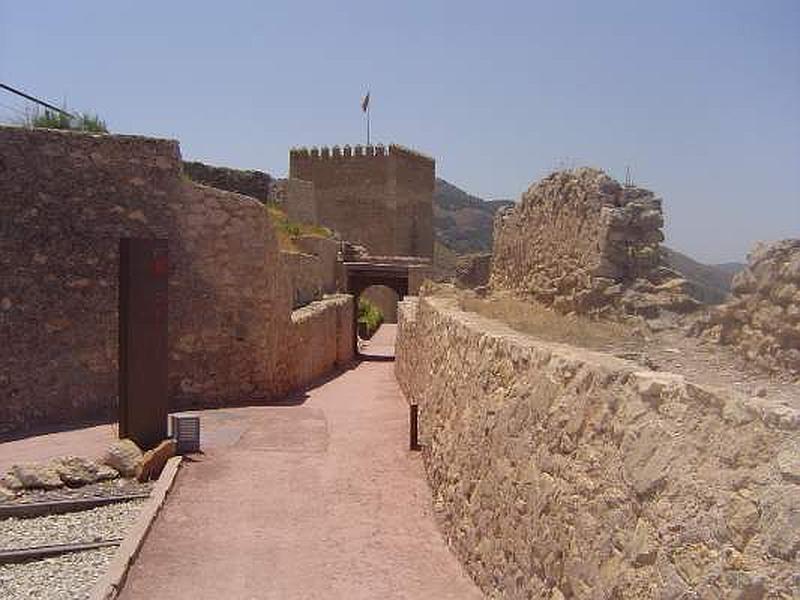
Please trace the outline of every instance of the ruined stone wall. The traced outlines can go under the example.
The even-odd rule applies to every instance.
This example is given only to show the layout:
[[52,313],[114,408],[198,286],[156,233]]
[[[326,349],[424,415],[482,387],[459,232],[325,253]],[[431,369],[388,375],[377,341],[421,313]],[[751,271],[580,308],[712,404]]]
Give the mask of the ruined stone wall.
[[686,282],[663,266],[660,251],[663,221],[661,200],[648,190],[622,186],[598,169],[583,168],[572,171],[556,172],[530,187],[517,206],[498,213],[495,223],[492,269],[490,282],[493,289],[509,290],[528,297],[562,312],[599,313],[612,309],[648,317],[657,315],[660,309],[689,310],[696,305],[686,294]]
[[701,323],[699,329],[724,344],[731,344],[739,347],[749,359],[757,362],[768,369],[787,371],[800,379],[800,239],[788,239],[771,244],[758,244],[748,256],[748,266],[734,277],[732,287],[733,297],[728,303],[712,309],[710,316]]
[[455,283],[460,287],[474,289],[488,285],[491,274],[491,268],[492,254],[481,253],[483,254],[471,254],[459,257],[456,268],[455,279]]
[[290,178],[313,182],[318,223],[337,231],[343,239],[364,245],[373,255],[404,255],[433,256],[432,205],[435,165],[433,160],[397,145],[381,146],[296,149],[290,152]]
[[409,400],[419,405],[424,460],[445,536],[471,576],[491,598],[787,598],[797,591],[797,563],[800,546],[800,415],[796,410],[770,404],[766,399],[726,396],[672,374],[642,370],[642,366],[609,356],[527,337],[496,321],[460,311],[454,299],[426,297],[401,303],[395,374]]
[[209,165],[201,162],[191,161],[184,161],[183,166],[184,173],[193,181],[222,190],[234,192],[261,200],[263,202],[267,201],[272,180],[269,174],[256,170],[245,170]]
[[188,182],[182,175],[178,143],[167,140],[0,127],[0,396],[0,434],[46,423],[73,423],[82,418],[116,417],[117,357],[118,244],[121,237],[168,237],[170,258],[169,303],[169,391],[173,408],[209,406],[266,400],[285,388],[278,385],[292,309],[290,284],[280,262],[276,237],[262,204],[252,198]]

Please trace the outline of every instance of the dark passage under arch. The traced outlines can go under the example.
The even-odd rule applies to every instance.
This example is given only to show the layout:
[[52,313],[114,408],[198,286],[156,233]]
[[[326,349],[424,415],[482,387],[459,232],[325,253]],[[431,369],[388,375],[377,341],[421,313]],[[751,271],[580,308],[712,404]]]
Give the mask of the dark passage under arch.
[[[343,262],[346,279],[346,291],[354,297],[354,308],[353,312],[354,326],[354,331],[357,331],[358,300],[363,292],[371,286],[382,285],[394,290],[400,300],[409,294],[409,271],[414,265],[407,262],[375,261],[364,261],[360,262]],[[355,350],[358,354],[358,338],[357,334],[353,336]]]

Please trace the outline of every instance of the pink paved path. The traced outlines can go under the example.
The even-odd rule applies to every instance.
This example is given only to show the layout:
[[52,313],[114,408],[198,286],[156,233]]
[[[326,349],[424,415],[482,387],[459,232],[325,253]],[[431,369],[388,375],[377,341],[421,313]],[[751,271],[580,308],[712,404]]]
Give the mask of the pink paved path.
[[35,435],[17,440],[0,443],[0,475],[4,474],[14,463],[44,463],[54,458],[66,455],[76,455],[91,458],[99,458],[110,444],[117,438],[117,429],[116,424],[107,424],[54,433]]
[[[354,368],[312,390],[294,405],[202,411],[205,455],[185,465],[128,578],[121,599],[231,599],[470,599],[483,597],[448,550],[434,522],[430,495],[419,455],[407,452],[408,408],[393,376],[393,362],[361,362]],[[383,355],[391,347],[393,328],[385,326],[369,347]]]

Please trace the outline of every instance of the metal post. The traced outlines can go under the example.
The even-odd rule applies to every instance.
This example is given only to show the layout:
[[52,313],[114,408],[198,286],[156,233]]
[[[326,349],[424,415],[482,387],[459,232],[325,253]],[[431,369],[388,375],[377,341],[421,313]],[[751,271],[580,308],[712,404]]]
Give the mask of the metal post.
[[418,405],[414,404],[410,404],[410,417],[409,446],[410,450],[415,451],[421,450],[418,440]]

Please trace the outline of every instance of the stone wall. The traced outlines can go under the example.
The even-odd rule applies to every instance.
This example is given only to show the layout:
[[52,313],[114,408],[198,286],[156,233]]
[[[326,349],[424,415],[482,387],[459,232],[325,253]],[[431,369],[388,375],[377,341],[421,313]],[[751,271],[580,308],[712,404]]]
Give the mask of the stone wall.
[[293,308],[299,308],[313,301],[321,299],[323,295],[337,292],[337,254],[338,244],[335,240],[313,236],[300,236],[292,241],[303,251],[299,252],[292,252],[282,251],[280,254],[285,273],[289,279]]
[[290,180],[297,179],[312,182],[318,223],[337,231],[342,238],[364,245],[372,255],[402,255],[431,257],[433,253],[432,205],[435,164],[432,159],[397,145],[390,145],[387,149],[382,146],[295,149],[290,152]]
[[282,268],[276,237],[263,205],[252,198],[188,182],[182,175],[178,143],[170,140],[0,127],[0,352],[0,433],[22,430],[43,423],[73,423],[83,418],[115,418],[117,391],[117,322],[118,246],[120,237],[168,237],[170,252],[169,309],[169,392],[173,408],[266,401],[285,391],[282,372],[291,324],[292,295],[289,278]]
[[290,329],[285,339],[286,348],[279,369],[282,374],[278,386],[286,392],[303,388],[336,368],[342,368],[354,358],[354,337],[353,300],[350,295],[330,295],[292,312]]
[[698,305],[686,295],[686,282],[663,265],[660,250],[663,221],[661,200],[648,190],[632,187],[624,187],[597,169],[582,168],[572,171],[556,172],[530,187],[515,207],[498,212],[495,223],[491,284],[493,289],[510,290],[566,313],[573,312],[591,314],[616,311],[648,317],[657,316],[661,308],[680,311],[690,310]]
[[243,170],[216,166],[194,161],[187,161],[182,163],[184,172],[192,181],[219,189],[238,193],[258,199],[264,202],[268,200],[271,184],[271,178],[269,174],[256,170]]
[[319,220],[313,182],[296,179],[277,179],[271,183],[269,200],[283,207],[290,221],[296,223],[318,224]]
[[766,399],[725,396],[672,374],[641,370],[639,365],[606,355],[537,340],[513,331],[501,323],[458,310],[455,299],[425,297],[401,303],[396,364],[397,378],[409,400],[419,405],[424,460],[445,536],[471,576],[491,598],[789,598],[798,590],[797,564],[800,547],[800,415],[795,409],[769,404]]
[[738,346],[750,360],[757,362],[768,369],[789,371],[795,378],[800,378],[800,239],[789,239],[771,244],[758,244],[748,256],[748,266],[734,277],[732,287],[733,297],[728,303],[712,309],[708,317],[701,322],[697,328],[721,343]]
[[491,274],[491,267],[492,255],[484,253],[482,254],[472,254],[460,256],[456,267],[455,282],[459,287],[474,289],[488,285]]

